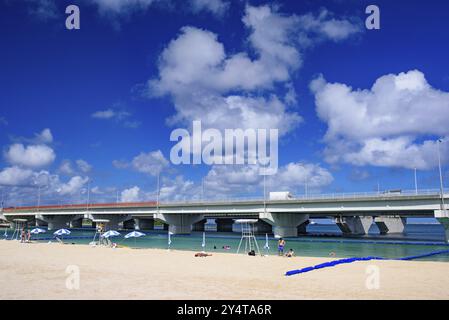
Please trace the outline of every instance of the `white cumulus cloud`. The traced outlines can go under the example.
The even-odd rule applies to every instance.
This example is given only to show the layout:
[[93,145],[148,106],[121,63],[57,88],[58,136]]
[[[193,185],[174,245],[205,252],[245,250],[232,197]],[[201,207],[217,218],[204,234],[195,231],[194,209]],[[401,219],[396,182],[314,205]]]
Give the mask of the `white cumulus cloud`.
[[229,8],[230,4],[229,2],[221,0],[190,0],[191,5],[193,12],[200,12],[202,11],[209,12],[219,17],[223,16]]
[[[159,60],[159,76],[149,81],[151,95],[168,95],[172,97],[177,113],[167,121],[172,125],[179,123],[190,125],[193,120],[201,120],[204,128],[215,128],[221,130],[228,128],[279,129],[281,136],[287,134],[303,120],[297,113],[287,107],[297,99],[291,84],[292,75],[302,66],[303,57],[301,33],[309,35],[311,28],[306,28],[300,16],[283,14],[275,8],[266,5],[261,7],[247,6],[242,21],[249,33],[248,42],[251,50],[232,53],[227,53],[224,46],[219,40],[217,35],[209,31],[189,26],[183,27],[178,36],[169,43],[162,53]],[[343,28],[346,30],[350,24],[356,30],[356,26],[345,20],[336,20],[327,15],[309,16],[316,20],[317,25],[333,22],[335,29]],[[278,83],[285,88],[285,102],[274,88]],[[355,33],[350,31],[342,31],[340,36],[327,36],[333,39],[343,39]],[[315,29],[314,33],[325,33]],[[315,38],[310,34],[311,41]]]
[[326,123],[328,128],[325,137],[326,146],[325,155],[328,162],[344,162],[361,166],[366,165],[426,169],[433,167],[437,164],[437,153],[436,138],[442,138],[441,150],[443,158],[447,160],[449,153],[448,139],[449,135],[449,93],[433,88],[427,81],[423,73],[417,70],[413,70],[398,74],[389,74],[378,78],[370,89],[354,89],[346,84],[338,83],[329,83],[322,77],[315,79],[311,84],[311,88],[315,96],[316,110],[319,117]]
[[12,164],[26,167],[35,168],[47,166],[53,162],[56,156],[52,148],[45,145],[33,145],[25,146],[22,144],[12,144],[5,153],[5,157],[8,162]]
[[12,186],[25,185],[30,183],[31,179],[33,176],[33,171],[29,169],[25,169],[15,166],[11,167],[4,168],[1,172],[0,170],[0,186]]
[[121,202],[135,202],[142,201],[142,193],[139,187],[135,186],[134,187],[127,189],[123,190],[121,193]]
[[76,177],[72,177],[67,183],[62,183],[56,191],[61,195],[74,195],[79,193],[83,187],[88,181],[89,179],[86,177],[74,176]]

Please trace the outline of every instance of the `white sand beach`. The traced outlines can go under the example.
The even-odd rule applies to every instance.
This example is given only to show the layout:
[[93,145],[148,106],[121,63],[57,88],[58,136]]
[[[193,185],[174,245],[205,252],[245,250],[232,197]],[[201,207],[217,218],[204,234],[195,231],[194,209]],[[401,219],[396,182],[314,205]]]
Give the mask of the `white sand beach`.
[[[449,263],[441,262],[395,261],[377,261],[357,262],[288,277],[284,276],[285,271],[313,265],[332,260],[325,258],[295,257],[289,258],[272,256],[268,257],[252,257],[243,255],[216,253],[209,257],[203,258],[194,257],[194,252],[150,249],[140,249],[93,247],[85,245],[70,245],[37,243],[23,244],[13,241],[0,241],[0,299],[449,299]],[[79,269],[80,275],[79,289],[68,289],[65,282],[70,275],[65,271],[69,265]],[[372,283],[370,275],[373,270],[379,270],[379,287],[368,289],[366,283]]]

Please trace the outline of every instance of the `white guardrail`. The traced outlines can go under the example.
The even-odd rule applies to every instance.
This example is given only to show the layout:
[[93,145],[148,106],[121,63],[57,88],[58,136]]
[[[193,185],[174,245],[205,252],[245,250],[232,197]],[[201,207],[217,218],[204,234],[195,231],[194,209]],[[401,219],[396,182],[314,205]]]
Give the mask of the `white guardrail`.
[[[283,200],[271,200],[274,201],[287,201],[310,200],[328,200],[349,199],[347,200],[362,198],[376,198],[395,197],[426,196],[440,196],[440,189],[424,189],[422,190],[394,190],[378,192],[364,192],[342,193],[322,193],[295,196],[291,198]],[[210,198],[202,200],[200,199],[191,199],[168,201],[160,201],[160,204],[194,203],[221,202],[234,202],[257,201],[263,201],[264,197],[236,197],[214,198]],[[444,189],[445,198],[449,192],[449,189]],[[271,201],[267,195],[266,201]]]
[[[363,192],[341,193],[320,193],[304,194],[283,200],[270,200],[273,201],[293,201],[334,200],[345,199],[352,200],[362,198],[375,198],[398,197],[423,196],[440,196],[440,189],[422,189],[420,190],[393,190],[377,192]],[[264,200],[263,196],[255,197],[206,197],[202,199],[199,197],[189,199],[165,200],[163,199],[159,201],[160,205],[178,204],[207,203],[220,203],[237,202],[260,201]],[[108,196],[96,199],[92,197],[88,205],[85,201],[78,202],[72,199],[67,199],[67,202],[60,199],[41,199],[40,206],[52,205],[56,207],[59,206],[63,207],[71,204],[86,205],[86,210],[91,205],[95,204],[110,203],[116,203],[117,199]],[[4,208],[12,207],[31,206],[40,207],[30,201],[25,201],[15,200],[13,205],[5,204]],[[445,197],[449,195],[449,189],[444,190]],[[146,200],[143,202],[156,202],[154,199],[152,200]],[[127,205],[123,202],[117,202],[122,206]],[[268,191],[266,201],[270,202]],[[131,204],[136,205],[136,203]]]

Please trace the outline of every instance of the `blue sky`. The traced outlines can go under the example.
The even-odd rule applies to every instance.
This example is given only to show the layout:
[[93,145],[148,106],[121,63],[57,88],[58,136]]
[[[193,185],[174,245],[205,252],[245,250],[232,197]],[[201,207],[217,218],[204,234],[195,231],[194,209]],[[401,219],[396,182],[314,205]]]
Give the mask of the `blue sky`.
[[[239,166],[173,165],[170,161],[170,134],[174,128],[190,128],[192,120],[201,120],[207,128],[276,128],[280,130],[278,175],[268,178],[269,190],[289,190],[295,195],[304,194],[306,180],[310,192],[360,192],[390,189],[414,189],[413,168],[417,168],[419,188],[439,188],[435,140],[440,138],[446,186],[449,182],[449,148],[447,144],[449,133],[449,35],[447,24],[449,4],[445,1],[379,1],[381,30],[366,30],[365,25],[367,1],[204,1],[134,0],[125,5],[120,0],[70,1],[35,0],[13,1],[1,0],[0,5],[0,146],[0,184],[10,203],[34,203],[39,185],[43,202],[84,201],[89,178],[93,201],[137,201],[154,199],[158,172],[161,176],[161,196],[167,199],[199,198],[204,180],[207,196],[252,196],[262,194],[262,179],[253,168]],[[81,14],[81,30],[65,30],[65,7],[70,4],[78,4]]]

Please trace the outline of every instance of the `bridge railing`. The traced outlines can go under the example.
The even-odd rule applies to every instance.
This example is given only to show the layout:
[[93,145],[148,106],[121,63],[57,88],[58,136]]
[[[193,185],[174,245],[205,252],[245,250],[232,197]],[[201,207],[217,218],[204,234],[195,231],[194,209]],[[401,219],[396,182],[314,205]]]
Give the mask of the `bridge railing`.
[[[420,190],[393,190],[377,192],[363,192],[341,193],[320,193],[294,196],[284,201],[313,200],[332,200],[345,199],[374,198],[396,197],[423,196],[436,196],[440,195],[440,189],[422,189]],[[234,202],[257,201],[264,201],[263,196],[259,196],[257,197],[220,197],[200,199],[193,199],[169,201],[160,201],[160,204],[194,203],[221,202]],[[443,194],[447,195],[449,193],[449,189],[445,189]],[[266,200],[266,201],[270,201],[268,194]]]
[[[377,198],[398,197],[421,196],[440,196],[440,189],[422,189],[420,190],[393,190],[377,192],[362,192],[340,193],[315,193],[298,195],[294,197],[284,200],[287,201],[302,201],[325,200],[351,200],[365,198]],[[16,202],[12,207],[18,208],[21,207],[32,207],[33,210],[39,211],[47,206],[52,206],[52,209],[74,207],[87,210],[92,209],[96,206],[106,204],[111,207],[115,202],[119,206],[131,206],[138,207],[139,205],[149,205],[149,202],[135,202],[131,203],[121,202],[116,198],[103,196],[98,198],[92,196],[88,205],[85,201],[74,201],[68,198],[66,202],[59,198],[55,199],[50,198],[42,199],[40,207],[32,202]],[[159,204],[162,205],[172,204],[215,203],[242,202],[257,201],[264,201],[263,196],[243,197],[223,197],[217,196],[215,197],[207,196],[203,198],[196,196],[196,198],[187,199],[171,200],[160,199]],[[444,189],[445,196],[449,196],[449,189]],[[270,201],[269,196],[269,192],[265,201]],[[153,203],[156,204],[153,198]],[[7,209],[9,206],[5,206]]]

